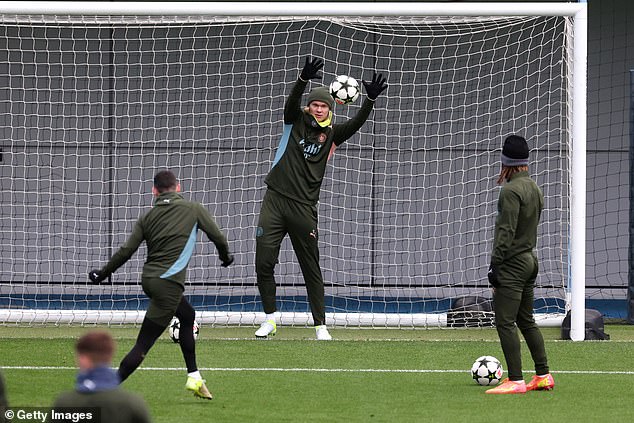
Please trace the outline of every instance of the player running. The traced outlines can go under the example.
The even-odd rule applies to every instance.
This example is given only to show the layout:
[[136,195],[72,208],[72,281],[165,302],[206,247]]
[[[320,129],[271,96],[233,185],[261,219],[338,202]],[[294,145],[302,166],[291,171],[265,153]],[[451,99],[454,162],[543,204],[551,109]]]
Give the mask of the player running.
[[139,366],[155,342],[167,327],[174,315],[180,320],[180,347],[186,364],[188,375],[186,386],[195,396],[206,399],[212,399],[212,395],[208,390],[197,367],[193,329],[195,311],[183,295],[187,266],[194,250],[198,228],[201,229],[216,246],[223,267],[229,266],[233,261],[226,238],[209,213],[201,204],[185,200],[180,193],[181,188],[174,174],[167,170],[155,174],[152,191],[155,197],[154,207],[146,214],[138,219],[129,238],[101,270],[91,270],[88,277],[95,283],[101,283],[122,265],[129,260],[145,239],[147,246],[147,258],[143,268],[142,279],[142,287],[150,302],[135,345],[122,361],[118,370],[121,383]]
[[267,188],[260,211],[256,234],[256,264],[257,282],[265,314],[265,320],[255,334],[260,339],[276,333],[276,287],[274,272],[283,238],[289,235],[303,275],[318,340],[330,340],[331,336],[326,327],[325,313],[324,284],[319,262],[317,203],[328,160],[336,148],[356,133],[367,119],[379,94],[387,88],[386,79],[380,74],[375,73],[371,82],[363,81],[367,97],[355,117],[341,124],[334,124],[333,109],[334,101],[327,87],[315,87],[308,95],[306,107],[300,107],[301,97],[310,79],[321,79],[319,72],[323,66],[322,59],[306,58],[306,62],[285,104],[283,133],[270,171],[265,180]]

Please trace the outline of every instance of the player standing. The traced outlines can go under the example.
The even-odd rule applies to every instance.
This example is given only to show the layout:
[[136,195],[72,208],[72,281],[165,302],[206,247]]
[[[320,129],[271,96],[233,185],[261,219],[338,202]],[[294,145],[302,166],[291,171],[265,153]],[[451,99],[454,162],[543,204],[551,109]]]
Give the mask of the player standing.
[[187,368],[188,376],[186,388],[199,398],[213,399],[197,367],[193,331],[195,312],[183,295],[187,266],[194,250],[198,228],[201,229],[216,246],[223,267],[229,266],[233,261],[226,238],[206,209],[198,203],[185,200],[180,193],[181,188],[174,174],[169,170],[158,172],[155,176],[152,191],[155,197],[154,207],[146,214],[138,219],[129,238],[101,270],[91,270],[88,277],[95,283],[100,283],[131,258],[140,245],[145,240],[147,247],[147,258],[143,268],[142,279],[142,287],[150,302],[135,345],[122,361],[118,371],[121,381],[125,380],[141,363],[150,349],[169,324],[174,315],[180,320],[180,346]]
[[363,81],[367,97],[355,117],[341,124],[334,124],[332,112],[334,101],[327,87],[315,87],[308,95],[306,107],[300,107],[301,97],[310,79],[321,79],[319,72],[323,66],[323,60],[307,57],[304,66],[287,99],[284,110],[284,124],[282,136],[270,171],[265,180],[267,190],[261,206],[256,234],[256,269],[258,286],[266,318],[254,335],[263,338],[276,333],[276,287],[274,272],[283,238],[288,234],[297,257],[304,279],[316,332],[317,340],[330,340],[331,336],[327,330],[325,318],[324,284],[319,261],[317,203],[328,160],[336,148],[356,133],[367,119],[379,94],[387,88],[386,79],[380,74],[375,73],[371,82]]
[[[534,287],[538,271],[538,261],[534,251],[537,239],[537,229],[544,203],[542,192],[528,174],[529,148],[525,138],[515,135],[511,135],[505,139],[501,156],[502,168],[498,181],[502,186],[498,202],[498,212],[495,225],[493,250],[488,275],[489,282],[494,287],[493,296],[496,327],[506,361],[509,377],[498,387],[487,390],[486,394],[513,394],[524,393],[528,390],[550,390],[554,388],[554,380],[549,370],[543,337],[533,318]],[[518,327],[521,332],[531,353],[535,365],[536,375],[527,386],[523,378],[520,345]]]

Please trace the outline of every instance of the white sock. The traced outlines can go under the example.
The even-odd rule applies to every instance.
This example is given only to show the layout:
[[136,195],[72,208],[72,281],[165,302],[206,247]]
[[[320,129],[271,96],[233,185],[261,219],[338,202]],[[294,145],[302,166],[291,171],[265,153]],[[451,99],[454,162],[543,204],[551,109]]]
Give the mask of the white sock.
[[188,373],[188,377],[191,377],[195,379],[200,380],[203,378],[198,370],[190,373]]
[[271,313],[269,314],[265,314],[265,320],[271,320],[275,322],[275,313]]

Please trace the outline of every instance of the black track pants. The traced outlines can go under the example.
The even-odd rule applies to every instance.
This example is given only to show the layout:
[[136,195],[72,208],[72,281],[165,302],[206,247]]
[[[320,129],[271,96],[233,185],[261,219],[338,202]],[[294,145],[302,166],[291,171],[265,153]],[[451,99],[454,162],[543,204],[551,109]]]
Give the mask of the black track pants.
[[537,374],[545,374],[549,372],[543,337],[533,317],[534,286],[538,271],[538,265],[536,257],[531,253],[524,253],[505,261],[498,270],[500,286],[494,290],[494,304],[496,327],[506,361],[509,379],[514,380],[522,380],[522,367],[520,341],[517,329],[522,333],[531,354]]
[[272,313],[276,311],[276,286],[274,274],[274,268],[277,263],[281,244],[284,237],[288,234],[299,263],[304,279],[315,326],[325,324],[324,282],[319,263],[318,238],[317,226],[318,222],[316,206],[304,204],[267,190],[261,207],[256,236],[256,266],[257,282],[265,313]]

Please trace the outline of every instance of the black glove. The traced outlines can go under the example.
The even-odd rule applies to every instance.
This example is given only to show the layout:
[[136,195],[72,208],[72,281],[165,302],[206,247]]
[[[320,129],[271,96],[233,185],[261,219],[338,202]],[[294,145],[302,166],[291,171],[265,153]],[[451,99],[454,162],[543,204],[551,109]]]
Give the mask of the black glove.
[[221,263],[222,267],[226,267],[225,268],[231,265],[234,261],[234,256],[231,254],[227,254],[226,256],[222,257],[221,258]]
[[492,262],[489,267],[487,275],[489,282],[489,284],[493,286],[495,288],[499,287],[498,272],[497,266],[495,266]]
[[88,274],[89,278],[93,283],[98,284],[103,283],[101,282],[107,278],[103,276],[102,271],[95,269],[91,270],[90,270]]
[[377,74],[375,71],[371,83],[364,80],[362,82],[364,86],[367,95],[370,100],[375,100],[388,86],[386,82],[386,78],[381,75],[383,74]]
[[307,81],[311,79],[320,79],[323,77],[317,74],[322,67],[323,69],[324,64],[323,60],[316,58],[310,59],[310,57],[306,57],[305,64],[299,76],[302,81]]

